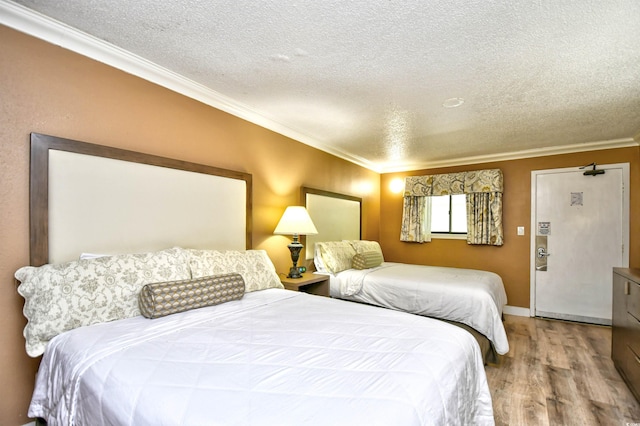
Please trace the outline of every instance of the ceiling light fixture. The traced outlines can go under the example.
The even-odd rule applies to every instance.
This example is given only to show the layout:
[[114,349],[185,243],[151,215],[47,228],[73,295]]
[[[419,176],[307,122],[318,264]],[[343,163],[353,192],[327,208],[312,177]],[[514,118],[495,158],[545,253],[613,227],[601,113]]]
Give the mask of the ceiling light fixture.
[[446,108],[455,108],[460,106],[464,103],[464,99],[459,97],[453,97],[455,98],[450,98],[444,101],[442,105]]

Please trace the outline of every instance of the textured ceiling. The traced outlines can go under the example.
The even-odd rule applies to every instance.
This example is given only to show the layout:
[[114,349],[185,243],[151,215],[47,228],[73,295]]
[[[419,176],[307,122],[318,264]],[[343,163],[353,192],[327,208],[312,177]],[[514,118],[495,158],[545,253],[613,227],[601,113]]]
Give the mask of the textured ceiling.
[[[311,145],[335,153],[377,171],[401,170],[512,154],[525,151],[619,140],[629,142],[640,133],[640,0],[354,0],[350,1],[288,0],[255,1],[235,0],[211,1],[181,0],[18,0],[18,4],[112,44],[201,85],[271,124],[267,126]],[[454,98],[462,98],[462,105],[451,108]]]

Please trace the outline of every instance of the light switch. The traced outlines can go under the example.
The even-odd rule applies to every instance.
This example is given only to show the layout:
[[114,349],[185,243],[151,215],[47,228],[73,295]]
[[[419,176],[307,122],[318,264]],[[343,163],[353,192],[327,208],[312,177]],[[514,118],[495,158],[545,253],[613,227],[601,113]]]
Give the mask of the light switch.
[[525,235],[525,227],[523,226],[518,226],[517,229],[517,235],[521,236]]

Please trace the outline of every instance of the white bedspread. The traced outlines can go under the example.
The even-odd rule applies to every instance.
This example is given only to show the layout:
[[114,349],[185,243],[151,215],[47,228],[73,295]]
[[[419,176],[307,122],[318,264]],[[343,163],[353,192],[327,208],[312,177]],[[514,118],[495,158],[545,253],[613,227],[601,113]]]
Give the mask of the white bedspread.
[[52,339],[43,357],[29,414],[47,419],[50,425],[296,425],[472,425],[493,424],[492,405],[478,346],[471,335],[454,326],[430,319],[379,308],[277,289],[248,293],[240,300],[151,320],[139,317],[75,329]]
[[504,354],[508,352],[509,346],[502,320],[502,310],[507,301],[506,293],[500,275],[486,271],[385,262],[377,268],[362,270],[349,269],[330,277],[331,296],[356,301],[427,316],[459,322],[468,325],[483,334],[492,342],[497,353]]

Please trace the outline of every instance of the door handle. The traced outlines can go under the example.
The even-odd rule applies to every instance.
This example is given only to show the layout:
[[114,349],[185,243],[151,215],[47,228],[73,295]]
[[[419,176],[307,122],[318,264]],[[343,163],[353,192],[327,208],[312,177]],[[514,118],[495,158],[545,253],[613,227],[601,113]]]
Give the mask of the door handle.
[[550,256],[550,255],[551,254],[546,252],[544,247],[538,247],[537,250],[537,256],[538,258],[542,258]]

